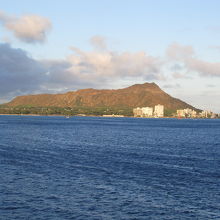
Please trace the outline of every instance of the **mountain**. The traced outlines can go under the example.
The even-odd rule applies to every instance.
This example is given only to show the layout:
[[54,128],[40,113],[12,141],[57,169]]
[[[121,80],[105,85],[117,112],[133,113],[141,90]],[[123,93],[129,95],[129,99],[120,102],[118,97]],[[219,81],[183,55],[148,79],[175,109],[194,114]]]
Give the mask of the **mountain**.
[[126,88],[114,90],[81,89],[77,91],[73,91],[62,94],[47,94],[31,95],[19,96],[14,99],[6,105],[14,107],[14,106],[29,105],[39,107],[47,107],[51,106],[62,107],[124,107],[130,108],[147,106],[152,107],[158,104],[161,104],[165,106],[165,109],[169,109],[174,110],[184,108],[189,108],[196,109],[188,104],[178,99],[172,97],[168,94],[161,90],[159,86],[154,83],[146,83],[142,84],[136,84]]

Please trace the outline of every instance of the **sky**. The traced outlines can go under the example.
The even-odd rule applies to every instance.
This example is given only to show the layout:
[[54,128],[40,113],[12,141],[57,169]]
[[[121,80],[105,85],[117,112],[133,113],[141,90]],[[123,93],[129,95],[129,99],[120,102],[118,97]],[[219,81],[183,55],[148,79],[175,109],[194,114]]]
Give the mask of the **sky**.
[[133,0],[64,0],[60,1],[48,0],[40,0],[36,1],[24,0],[15,1],[11,0],[4,1],[0,0],[0,103],[4,103],[19,95],[45,93],[61,93],[86,88],[104,89],[102,88],[114,89],[123,88],[135,84],[149,82],[155,82],[167,93],[188,103],[198,108],[220,113],[220,0]]

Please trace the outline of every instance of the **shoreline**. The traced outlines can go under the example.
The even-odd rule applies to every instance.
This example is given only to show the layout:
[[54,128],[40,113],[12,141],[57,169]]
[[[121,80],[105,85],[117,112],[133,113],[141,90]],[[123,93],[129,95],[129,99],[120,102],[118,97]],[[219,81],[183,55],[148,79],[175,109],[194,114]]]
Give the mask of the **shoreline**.
[[152,117],[142,117],[126,116],[121,117],[114,116],[110,116],[94,115],[67,115],[55,114],[47,115],[31,114],[0,114],[0,116],[33,116],[38,117],[42,116],[46,117],[44,116],[53,117],[64,117],[68,118],[77,117],[91,117],[108,118],[131,118],[148,119],[176,119],[180,120],[185,119],[195,119],[193,120],[200,119],[220,119],[220,118],[186,118],[170,117],[162,117],[158,118]]

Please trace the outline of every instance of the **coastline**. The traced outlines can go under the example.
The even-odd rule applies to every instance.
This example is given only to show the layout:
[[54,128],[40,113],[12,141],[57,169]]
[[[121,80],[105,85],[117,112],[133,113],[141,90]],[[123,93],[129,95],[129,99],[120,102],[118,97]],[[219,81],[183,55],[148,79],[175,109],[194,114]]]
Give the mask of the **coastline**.
[[185,119],[194,119],[192,120],[201,119],[220,119],[220,118],[186,118],[170,117],[142,117],[126,116],[119,116],[121,117],[113,116],[109,116],[103,115],[105,116],[99,115],[68,115],[54,114],[48,115],[32,114],[0,114],[0,116],[31,116],[38,117],[42,116],[55,117],[66,117],[70,118],[75,117],[91,117],[108,118],[131,118],[148,119],[176,119],[180,120]]

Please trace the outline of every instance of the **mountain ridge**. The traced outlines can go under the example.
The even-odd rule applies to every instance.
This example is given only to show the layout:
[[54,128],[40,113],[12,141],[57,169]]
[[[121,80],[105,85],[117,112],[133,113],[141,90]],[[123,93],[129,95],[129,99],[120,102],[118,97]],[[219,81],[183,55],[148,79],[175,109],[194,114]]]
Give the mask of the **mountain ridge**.
[[101,90],[90,88],[86,89],[82,89],[75,91],[70,91],[65,93],[59,94],[42,94],[30,95],[18,96],[8,103],[5,103],[9,106],[16,107],[14,106],[29,105],[39,107],[48,107],[52,106],[61,107],[81,107],[79,106],[88,107],[126,107],[130,108],[141,107],[147,106],[152,107],[158,104],[161,104],[165,106],[165,109],[170,109],[174,110],[182,108],[190,108],[195,109],[194,107],[183,101],[179,99],[175,98],[171,96],[165,92],[155,83],[146,83],[142,84],[135,84],[125,88],[119,89],[101,89]]

